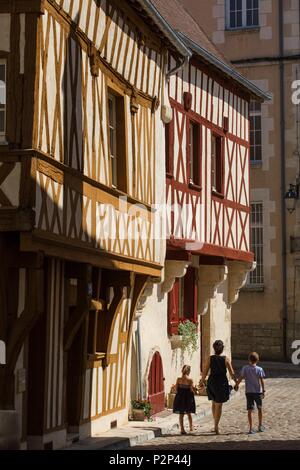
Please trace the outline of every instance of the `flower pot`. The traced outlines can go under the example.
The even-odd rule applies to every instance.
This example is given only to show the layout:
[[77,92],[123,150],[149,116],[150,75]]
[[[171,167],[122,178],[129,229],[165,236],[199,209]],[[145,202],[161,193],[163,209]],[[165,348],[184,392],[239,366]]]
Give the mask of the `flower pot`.
[[173,409],[174,400],[176,395],[175,393],[169,393],[167,396],[167,408],[169,409]]
[[173,335],[170,337],[171,347],[172,349],[176,349],[181,348],[182,342],[182,338],[184,338],[180,335]]
[[145,419],[145,414],[143,409],[132,409],[132,414],[134,422],[135,421],[144,421]]

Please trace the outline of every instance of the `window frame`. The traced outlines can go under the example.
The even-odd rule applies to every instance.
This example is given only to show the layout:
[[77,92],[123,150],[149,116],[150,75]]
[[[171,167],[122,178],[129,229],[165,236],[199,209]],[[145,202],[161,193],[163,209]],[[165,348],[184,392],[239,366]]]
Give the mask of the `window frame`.
[[[108,143],[111,180],[111,187],[124,193],[127,193],[128,185],[128,177],[127,146],[126,123],[125,98],[123,94],[110,86],[108,86],[107,93],[107,121]],[[111,99],[113,103],[113,123],[115,127],[115,133],[114,138],[116,155],[112,156],[111,143],[111,133],[109,101]],[[114,182],[114,169],[113,165],[115,165],[116,180]],[[124,145],[118,145],[118,142],[124,142]]]
[[[257,268],[252,272],[247,275],[246,289],[252,290],[251,289],[263,290],[264,286],[264,206],[262,201],[252,201],[251,204],[250,222],[251,244],[251,250],[254,254],[257,267],[260,267],[260,274],[258,274]],[[261,207],[260,211],[253,212],[253,206],[259,206]],[[261,254],[262,255],[258,256],[258,248]],[[254,237],[254,231],[256,231],[256,235]],[[257,234],[260,229],[260,233],[258,236]],[[255,217],[255,221],[253,221],[253,217]],[[256,243],[257,240],[261,242]]]
[[[224,148],[225,142],[224,135],[215,131],[212,131],[211,134],[211,188],[212,194],[219,197],[224,198]],[[216,169],[217,177],[216,186],[213,185],[212,168],[212,143],[213,139],[219,139],[219,144],[216,148],[219,152],[219,156],[218,160],[216,154]]]
[[[249,104],[249,120],[250,130],[249,134],[250,138],[250,164],[253,165],[257,165],[262,163],[263,150],[262,147],[262,104],[253,100],[251,100]],[[251,125],[252,119],[252,118],[256,118],[254,117],[260,117],[260,128],[256,129]],[[260,159],[254,158],[256,159],[252,159],[252,148],[254,148],[254,153],[256,157],[256,150],[259,146],[260,148]],[[256,140],[254,140],[254,145],[253,142],[252,137],[256,135],[256,131],[260,133],[260,145],[256,145]],[[252,101],[259,105],[259,110],[251,110],[251,107]]]
[[230,17],[231,15],[230,0],[226,0],[225,9],[226,7],[226,30],[231,31],[245,30],[254,29],[259,29],[260,27],[260,16],[259,18],[260,11],[259,4],[259,0],[258,1],[258,5],[257,9],[252,7],[250,11],[252,11],[252,17],[253,15],[253,11],[256,10],[258,11],[258,20],[257,24],[248,25],[247,22],[247,11],[248,13],[247,5],[247,1],[249,0],[241,0],[242,4],[242,10],[241,8],[242,16],[242,22],[241,26],[231,26],[230,23],[231,18]]
[[198,325],[198,279],[197,268],[189,266],[184,277],[176,279],[172,289],[168,295],[168,332],[170,336],[178,334],[178,328],[179,324],[187,320],[189,320]]
[[[197,189],[201,189],[201,157],[202,153],[201,130],[201,124],[193,119],[187,119],[187,139],[186,143],[187,147],[187,174],[188,184],[193,188]],[[191,152],[191,129],[193,126],[193,152]]]
[[166,162],[165,160],[166,173],[167,177],[171,178],[173,177],[174,165],[174,117],[171,122],[165,124],[165,144]]
[[5,96],[4,115],[4,128],[2,132],[0,129],[0,145],[2,144],[6,144],[7,142],[6,138],[7,130],[7,95],[8,97],[7,88],[8,66],[8,62],[6,57],[0,56],[0,65],[4,65],[5,69]]

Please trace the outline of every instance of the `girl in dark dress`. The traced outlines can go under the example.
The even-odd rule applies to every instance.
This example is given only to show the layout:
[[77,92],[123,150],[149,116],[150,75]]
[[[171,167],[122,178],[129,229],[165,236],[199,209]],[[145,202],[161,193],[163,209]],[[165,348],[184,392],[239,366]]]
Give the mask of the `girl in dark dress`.
[[195,413],[196,409],[194,396],[194,392],[193,381],[189,377],[190,372],[191,370],[190,366],[186,365],[182,369],[182,377],[178,378],[176,384],[176,395],[174,400],[173,411],[175,413],[179,413],[179,422],[180,426],[181,434],[186,434],[184,427],[184,414],[188,415],[189,424],[191,433],[193,430],[193,426],[191,413]]
[[227,377],[227,369],[232,379],[236,382],[236,378],[230,361],[227,357],[222,355],[224,348],[224,344],[221,340],[217,340],[213,345],[215,353],[208,360],[205,365],[200,382],[200,387],[204,387],[206,376],[210,370],[210,374],[207,383],[207,392],[208,398],[212,403],[212,412],[214,420],[214,429],[217,435],[219,433],[219,424],[222,413],[222,405],[229,400],[230,392],[230,388]]

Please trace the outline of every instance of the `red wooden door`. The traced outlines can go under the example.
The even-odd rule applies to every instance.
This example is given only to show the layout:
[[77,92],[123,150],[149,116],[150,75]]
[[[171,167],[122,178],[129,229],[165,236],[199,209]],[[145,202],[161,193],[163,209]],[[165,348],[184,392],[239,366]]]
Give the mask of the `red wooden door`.
[[157,351],[153,356],[148,377],[148,398],[152,406],[151,414],[155,414],[165,409],[165,403],[164,382],[162,360],[160,355]]

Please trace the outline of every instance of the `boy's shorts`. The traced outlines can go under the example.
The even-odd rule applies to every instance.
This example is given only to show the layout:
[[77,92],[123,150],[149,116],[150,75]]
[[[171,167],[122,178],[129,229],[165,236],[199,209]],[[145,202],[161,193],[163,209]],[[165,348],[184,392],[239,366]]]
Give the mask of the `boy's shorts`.
[[246,393],[247,405],[247,410],[254,410],[255,408],[255,403],[257,407],[259,409],[263,408],[262,407],[262,394],[260,393]]

